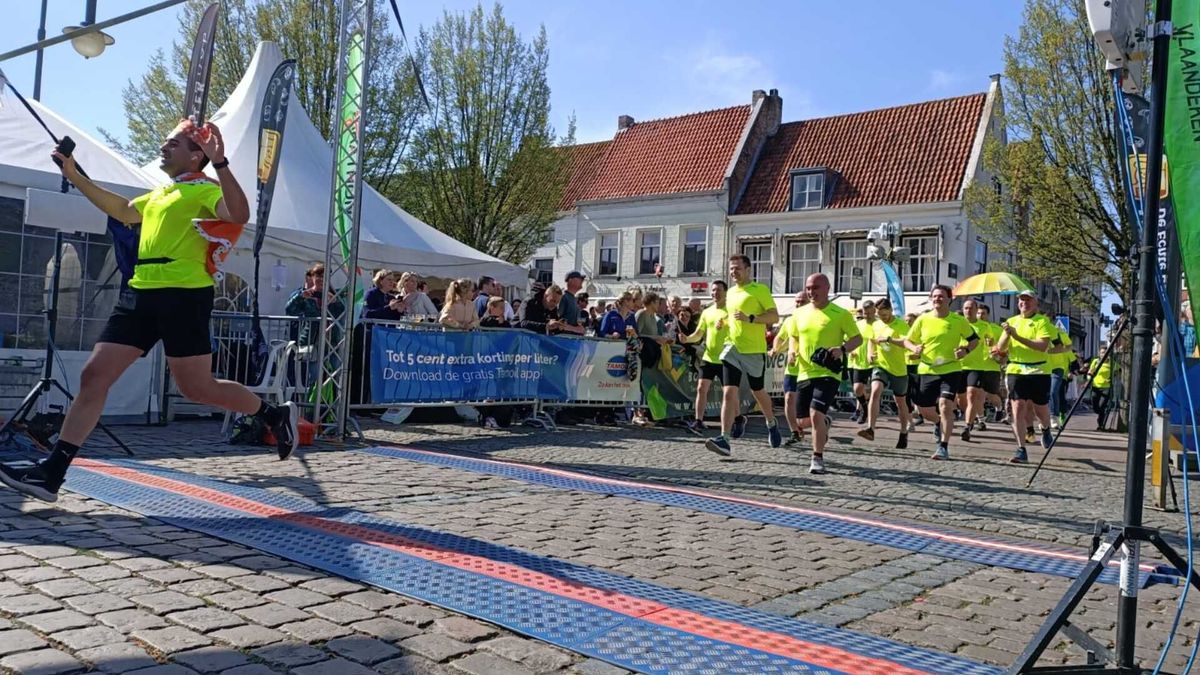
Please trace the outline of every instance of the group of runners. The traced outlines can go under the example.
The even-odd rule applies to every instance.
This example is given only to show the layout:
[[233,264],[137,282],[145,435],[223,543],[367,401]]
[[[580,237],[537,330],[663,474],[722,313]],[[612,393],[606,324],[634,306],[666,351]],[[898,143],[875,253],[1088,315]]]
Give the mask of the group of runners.
[[[858,436],[874,441],[884,393],[890,391],[895,400],[900,424],[895,448],[904,449],[915,426],[929,421],[935,445],[931,459],[947,460],[958,417],[962,416],[961,440],[970,441],[972,432],[986,428],[985,403],[995,407],[993,423],[1009,420],[1016,446],[1010,462],[1028,462],[1027,444],[1038,439],[1046,449],[1053,443],[1052,429],[1060,424],[1061,408],[1052,420],[1050,401],[1058,396],[1074,356],[1070,336],[1039,310],[1038,296],[1029,291],[1018,294],[1018,313],[998,324],[990,322],[990,308],[970,297],[958,312],[952,311],[953,289],[939,283],[929,293],[929,310],[919,315],[898,316],[888,299],[864,303],[861,317],[830,300],[830,281],[823,273],[809,276],[791,314],[782,320],[768,286],[752,281],[749,258],[737,254],[729,258],[729,285],[719,279],[711,285],[712,304],[702,313],[696,331],[682,339],[687,342],[705,342],[692,430],[701,430],[711,384],[719,376],[723,389],[720,434],[705,441],[708,450],[726,457],[732,453],[732,441],[744,436],[747,420],[740,407],[739,389],[744,377],[764,417],[770,447],[799,445],[806,431],[812,433],[810,473],[824,473],[830,414],[845,376],[850,379],[857,408],[851,420],[862,425]],[[778,354],[785,354],[784,413],[791,436],[785,440],[765,387],[767,361]],[[768,327],[779,323],[773,343],[768,344]]]

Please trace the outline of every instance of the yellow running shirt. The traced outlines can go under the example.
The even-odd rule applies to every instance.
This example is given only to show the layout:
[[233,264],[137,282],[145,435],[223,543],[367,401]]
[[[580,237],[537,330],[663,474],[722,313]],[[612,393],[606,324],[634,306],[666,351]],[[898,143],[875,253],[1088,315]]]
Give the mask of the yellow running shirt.
[[976,337],[970,323],[961,315],[953,312],[944,317],[938,317],[935,311],[931,310],[918,317],[911,327],[908,336],[908,341],[924,346],[918,367],[918,374],[934,374],[938,375],[960,371],[964,368],[955,353],[962,343]]
[[215,210],[222,197],[221,187],[208,181],[191,183],[183,182],[165,185],[133,199],[130,203],[142,216],[139,236],[138,259],[171,258],[172,262],[161,264],[137,265],[129,285],[136,289],[179,288],[201,288],[213,286],[214,282],[206,268],[208,243],[195,229],[192,220],[198,218],[208,219],[217,217]]
[[1058,332],[1058,338],[1063,346],[1064,344],[1068,349],[1063,352],[1049,355],[1050,367],[1051,371],[1056,370],[1062,370],[1064,375],[1070,373],[1070,365],[1075,359],[1075,354],[1072,348],[1073,344],[1068,334],[1060,329]]
[[872,323],[863,319],[854,321],[860,333],[863,337],[863,343],[856,349],[851,354],[848,360],[847,367],[853,369],[864,370],[871,367],[868,341],[873,337],[872,327]]
[[813,352],[819,348],[830,349],[840,347],[851,338],[860,335],[859,329],[853,316],[849,311],[831,302],[819,310],[811,303],[800,308],[792,315],[794,323],[789,344],[797,354],[797,366],[795,373],[800,381],[824,377],[830,377],[840,380],[842,374],[812,363],[811,359]]
[[787,317],[781,322],[776,336],[776,340],[783,340],[783,350],[785,358],[785,375],[798,376],[799,372],[799,362],[794,363],[786,360],[787,351],[791,343],[792,338],[798,337],[797,326],[797,314],[793,313]]
[[[1045,351],[1035,350],[1010,337],[1008,343],[1008,364],[1005,373],[1016,375],[1027,375],[1050,374],[1050,355]],[[1009,318],[1004,322],[1016,329],[1016,334],[1028,340],[1051,340],[1051,345],[1058,340],[1058,330],[1046,315],[1040,313],[1028,318],[1018,315]]]
[[962,366],[964,370],[999,372],[1001,368],[998,362],[991,356],[990,351],[998,342],[1003,332],[999,326],[982,320],[978,320],[972,324],[968,321],[979,338],[976,348],[962,359]]
[[[876,357],[876,365],[888,373],[895,376],[903,376],[907,374],[907,357],[910,353],[906,348],[897,344],[885,343],[875,345]],[[909,332],[909,325],[901,317],[894,317],[890,323],[884,323],[881,319],[877,319],[872,325],[872,333],[875,338],[884,338],[903,339]]]
[[768,311],[777,309],[769,288],[765,285],[754,281],[744,285],[735,285],[728,289],[726,300],[726,310],[728,314],[729,335],[727,342],[742,354],[764,354],[768,351],[766,337],[767,324],[736,320],[732,317],[738,312],[759,317]]
[[[720,354],[727,340],[729,328],[726,310],[713,305],[703,310],[699,317],[698,330],[703,330],[705,345],[701,360],[707,363],[716,364],[721,364]],[[721,329],[717,329],[717,323],[722,320],[725,322]]]
[[1092,388],[1098,390],[1107,389],[1111,383],[1111,360],[1105,360],[1101,366],[1099,357],[1094,357],[1089,364],[1088,372],[1094,375],[1092,383]]

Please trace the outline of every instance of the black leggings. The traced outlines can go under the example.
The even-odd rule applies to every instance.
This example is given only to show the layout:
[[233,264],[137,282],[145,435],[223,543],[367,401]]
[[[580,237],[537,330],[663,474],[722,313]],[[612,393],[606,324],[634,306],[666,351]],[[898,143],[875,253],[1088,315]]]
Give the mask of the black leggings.
[[1098,426],[1102,426],[1107,416],[1107,407],[1110,397],[1108,388],[1102,389],[1093,389],[1091,393],[1092,399],[1091,405],[1097,416],[1097,422]]

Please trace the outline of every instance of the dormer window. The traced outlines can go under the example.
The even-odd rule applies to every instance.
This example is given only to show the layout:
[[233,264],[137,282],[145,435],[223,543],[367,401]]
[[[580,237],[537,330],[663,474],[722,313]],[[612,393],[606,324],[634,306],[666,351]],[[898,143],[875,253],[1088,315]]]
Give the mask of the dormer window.
[[800,170],[792,173],[791,178],[791,210],[800,210],[819,209],[824,207],[824,200],[826,184],[826,170]]

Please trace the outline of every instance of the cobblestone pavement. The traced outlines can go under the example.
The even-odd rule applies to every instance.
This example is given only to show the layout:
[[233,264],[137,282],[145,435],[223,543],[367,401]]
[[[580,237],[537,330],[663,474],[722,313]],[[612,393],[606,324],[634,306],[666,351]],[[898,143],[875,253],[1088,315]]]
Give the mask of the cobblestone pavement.
[[[599,494],[574,492],[320,445],[280,464],[264,449],[223,446],[213,422],[183,422],[164,428],[119,428],[141,461],[305,497],[328,506],[352,508],[394,520],[514,547],[775,613],[845,627],[1000,665],[1011,662],[1070,583],[1067,579],[994,568],[732,518]],[[108,672],[186,673],[290,671],[300,673],[606,673],[623,671],[468,618],[69,494],[52,508],[0,489],[0,670],[57,674],[91,668]],[[444,424],[370,428],[371,441],[475,453],[799,503],[833,506],[1079,545],[1092,520],[1119,515],[1124,454],[1114,437],[1102,448],[1086,433],[1069,438],[1072,444],[1027,491],[1030,468],[1005,464],[1002,444],[952,445],[955,462],[926,461],[925,450],[897,451],[883,448],[892,436],[884,427],[876,444],[836,443],[829,449],[833,473],[817,478],[804,473],[808,454],[769,449],[760,434],[737,444],[733,462],[705,453],[698,438],[669,429],[565,427],[560,432],[483,432],[473,427]],[[1174,618],[1178,588],[1155,586],[1142,592],[1138,650],[1152,665]],[[1090,591],[1074,621],[1102,642],[1111,642],[1117,588],[1105,585]],[[1181,671],[1200,623],[1200,614],[1190,602],[1165,666]],[[1082,663],[1078,650],[1059,642],[1043,661]],[[1148,522],[1182,530],[1181,516],[1147,511]],[[834,437],[849,440],[848,425],[838,424]]]

